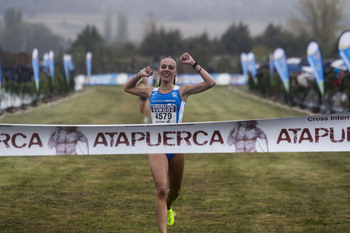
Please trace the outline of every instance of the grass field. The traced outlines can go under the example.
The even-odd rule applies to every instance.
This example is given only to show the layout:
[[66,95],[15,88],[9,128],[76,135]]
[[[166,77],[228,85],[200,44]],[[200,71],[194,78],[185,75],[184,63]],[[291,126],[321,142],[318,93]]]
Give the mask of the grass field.
[[[182,192],[174,207],[177,217],[174,226],[169,228],[169,232],[311,232],[350,232],[350,153],[238,153],[234,154],[187,154]],[[0,232],[158,232],[154,209],[154,199],[155,189],[149,169],[146,155],[112,155],[93,156],[0,157]],[[54,105],[41,105],[17,116],[6,116],[6,123],[81,124],[112,124],[143,123],[143,118],[138,109],[138,98],[124,93],[120,87],[97,87]],[[294,111],[283,109],[242,97],[224,87],[215,87],[208,91],[189,98],[185,111],[184,122],[190,122],[274,118],[298,116],[303,114]]]

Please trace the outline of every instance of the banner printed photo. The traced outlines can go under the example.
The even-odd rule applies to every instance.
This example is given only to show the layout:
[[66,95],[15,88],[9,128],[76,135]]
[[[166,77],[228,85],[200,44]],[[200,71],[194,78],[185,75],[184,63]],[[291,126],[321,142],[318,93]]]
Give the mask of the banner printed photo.
[[295,152],[350,151],[350,112],[341,114],[330,114],[290,118],[215,122],[191,123],[156,125],[149,124],[127,125],[22,125],[0,124],[0,156],[26,156],[49,155],[80,155],[124,154],[173,153],[225,153],[248,152]]

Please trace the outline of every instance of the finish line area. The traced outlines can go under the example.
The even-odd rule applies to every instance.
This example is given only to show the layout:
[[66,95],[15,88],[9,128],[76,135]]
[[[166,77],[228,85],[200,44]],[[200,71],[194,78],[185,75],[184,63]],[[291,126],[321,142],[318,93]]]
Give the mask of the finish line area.
[[349,151],[350,135],[350,126],[347,124],[350,118],[350,113],[339,113],[335,114],[328,114],[287,118],[240,121],[228,121],[154,125],[150,124],[114,125],[41,125],[19,124],[0,124],[0,156],[21,156],[87,154],[93,155],[114,154],[138,154],[161,153],[224,153],[247,152],[312,152],[335,151]]
[[[175,202],[176,222],[169,232],[215,232],[219,231],[236,232],[271,232],[284,230],[288,232],[331,229],[332,232],[345,232],[349,223],[349,189],[346,185],[349,179],[349,152],[306,152],[265,153],[264,133],[267,138],[269,152],[278,144],[284,151],[304,147],[321,150],[321,144],[329,144],[329,150],[336,150],[348,144],[347,114],[317,115],[298,117],[299,113],[259,102],[255,105],[249,98],[243,98],[219,86],[207,93],[205,97],[195,97],[189,101],[185,122],[204,121],[200,123],[186,123],[179,125],[142,125],[142,116],[138,111],[138,98],[125,96],[118,87],[97,87],[90,94],[51,106],[38,106],[21,115],[7,115],[7,123],[0,126],[0,183],[2,206],[0,213],[3,219],[0,228],[6,231],[29,232],[158,232],[154,209],[154,196],[155,190],[146,154],[156,148],[166,148],[172,151],[179,147],[187,148],[181,199]],[[252,143],[239,137],[246,128],[256,137],[256,142]],[[253,145],[258,153],[242,153],[235,151],[243,145]],[[72,145],[49,139],[55,133],[65,139],[71,139]],[[207,153],[197,152],[202,148],[214,150]],[[258,119],[262,117],[270,118],[255,122],[247,119]],[[114,103],[104,105],[106,98]],[[135,149],[142,150],[139,154],[133,154]],[[214,152],[226,148],[228,152]],[[12,155],[2,150],[14,151]],[[198,109],[197,104],[206,107]],[[248,101],[251,106],[245,109]],[[215,103],[208,107],[208,102]],[[80,156],[59,154],[75,154]],[[88,143],[89,151],[85,150]],[[44,123],[39,125],[32,122]]]

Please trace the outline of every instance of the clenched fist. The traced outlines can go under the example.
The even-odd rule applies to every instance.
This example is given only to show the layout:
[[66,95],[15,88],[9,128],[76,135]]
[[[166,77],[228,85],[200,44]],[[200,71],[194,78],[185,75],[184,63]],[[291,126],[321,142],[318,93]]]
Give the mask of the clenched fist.
[[146,77],[148,77],[152,75],[153,73],[153,69],[152,71],[151,67],[147,66],[147,67],[141,70],[140,69],[141,76]]
[[195,62],[193,58],[187,53],[184,53],[184,54],[180,56],[180,62],[184,64],[190,65],[192,66]]

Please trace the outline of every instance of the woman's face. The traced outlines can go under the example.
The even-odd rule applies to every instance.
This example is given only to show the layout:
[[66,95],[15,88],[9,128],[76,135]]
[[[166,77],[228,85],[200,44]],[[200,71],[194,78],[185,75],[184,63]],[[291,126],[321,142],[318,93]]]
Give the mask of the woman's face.
[[172,58],[165,58],[161,60],[158,72],[160,75],[161,80],[165,82],[170,82],[172,83],[174,79],[177,74],[177,70],[176,63]]

